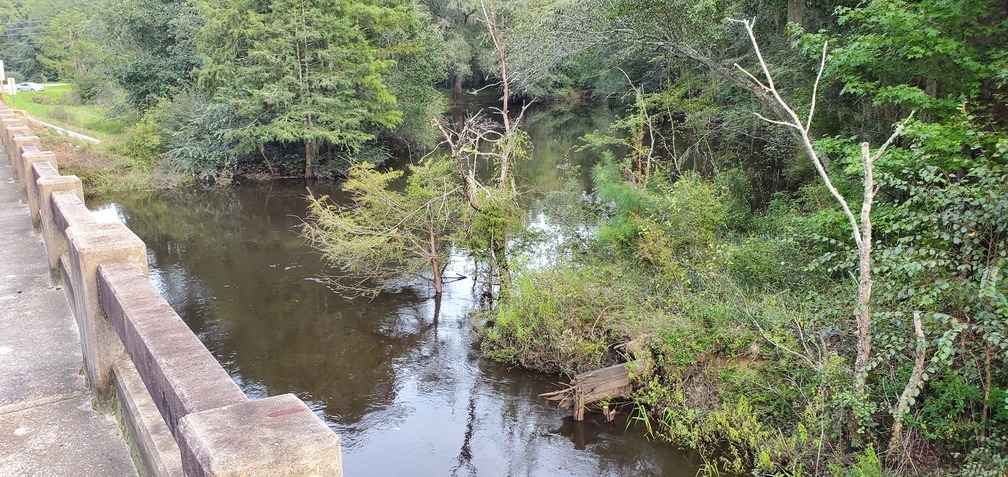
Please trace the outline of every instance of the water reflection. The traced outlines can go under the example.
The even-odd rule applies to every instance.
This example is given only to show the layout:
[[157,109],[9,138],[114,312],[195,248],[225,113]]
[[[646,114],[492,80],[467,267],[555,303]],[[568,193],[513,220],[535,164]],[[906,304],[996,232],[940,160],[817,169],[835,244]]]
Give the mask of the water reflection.
[[[243,389],[254,397],[292,392],[302,398],[341,435],[346,475],[552,475],[695,475],[696,469],[682,454],[662,444],[649,443],[635,430],[624,432],[626,426],[592,422],[574,423],[536,395],[552,388],[555,377],[524,373],[484,360],[473,344],[468,315],[477,301],[470,278],[449,282],[437,312],[427,290],[408,288],[369,299],[349,299],[332,292],[318,276],[330,273],[295,231],[305,213],[305,186],[297,182],[239,183],[230,188],[181,190],[124,199],[113,206],[114,213],[147,242],[152,281]],[[536,145],[535,157],[517,171],[525,187],[550,191],[561,181],[555,165],[566,156],[575,137],[602,120],[604,114],[554,118],[537,113],[527,120]],[[448,275],[467,275],[464,259],[457,258]],[[333,185],[319,184],[312,192],[341,197]]]

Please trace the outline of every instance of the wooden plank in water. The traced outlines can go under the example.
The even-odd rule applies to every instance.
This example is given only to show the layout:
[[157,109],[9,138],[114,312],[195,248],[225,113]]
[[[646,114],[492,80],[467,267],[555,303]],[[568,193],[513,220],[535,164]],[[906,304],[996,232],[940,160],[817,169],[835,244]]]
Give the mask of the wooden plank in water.
[[563,409],[573,407],[575,411],[575,420],[583,420],[584,410],[587,405],[597,402],[624,396],[632,392],[633,388],[630,378],[630,367],[639,365],[639,361],[633,361],[576,375],[571,381],[569,387],[561,390],[539,395],[553,401],[558,401],[558,406]]

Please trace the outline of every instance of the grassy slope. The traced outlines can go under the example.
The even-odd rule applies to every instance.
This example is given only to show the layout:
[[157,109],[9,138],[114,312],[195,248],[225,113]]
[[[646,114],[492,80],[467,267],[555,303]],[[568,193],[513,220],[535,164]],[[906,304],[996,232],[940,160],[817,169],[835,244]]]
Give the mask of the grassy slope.
[[29,115],[65,128],[100,139],[104,142],[116,142],[123,135],[130,124],[128,120],[108,118],[108,107],[103,106],[82,104],[73,91],[73,85],[49,86],[43,92],[20,92],[14,97],[7,96],[7,105],[15,109],[25,110]]
[[100,139],[103,143],[95,145],[71,139],[44,128],[39,128],[34,132],[41,137],[43,147],[56,153],[61,173],[78,175],[85,184],[85,193],[91,197],[105,197],[122,192],[149,190],[155,187],[152,164],[127,156],[126,149],[121,145],[128,144],[132,124],[128,119],[109,118],[109,106],[82,104],[70,84],[57,86],[47,86],[44,92],[19,92],[15,97],[5,96],[8,107],[24,110],[33,117],[76,132]]

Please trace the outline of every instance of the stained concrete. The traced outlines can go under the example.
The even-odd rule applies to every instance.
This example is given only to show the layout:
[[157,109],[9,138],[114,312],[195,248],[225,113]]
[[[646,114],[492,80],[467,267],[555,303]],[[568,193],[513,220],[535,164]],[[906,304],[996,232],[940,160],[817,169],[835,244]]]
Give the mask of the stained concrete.
[[94,411],[91,406],[90,393],[84,386],[80,340],[78,330],[63,291],[51,284],[45,248],[41,238],[34,230],[27,205],[22,204],[18,186],[14,181],[10,162],[0,153],[0,476],[136,476],[137,472],[114,418]]
[[113,417],[97,413],[91,409],[90,399],[79,393],[69,399],[32,407],[19,411],[0,415],[0,476],[37,476],[41,477],[70,476],[90,477],[137,476],[136,470]]
[[159,403],[161,413],[169,428],[177,435],[178,420],[188,414],[248,401],[246,397],[207,349],[190,330],[174,310],[150,284],[144,271],[135,263],[123,261],[99,266],[98,279],[103,309],[107,311],[109,320],[118,331],[129,355],[154,399]]
[[252,476],[295,477],[343,477],[340,439],[298,398],[290,393],[190,414],[180,420],[179,431],[183,467],[187,476],[200,477],[237,477]]

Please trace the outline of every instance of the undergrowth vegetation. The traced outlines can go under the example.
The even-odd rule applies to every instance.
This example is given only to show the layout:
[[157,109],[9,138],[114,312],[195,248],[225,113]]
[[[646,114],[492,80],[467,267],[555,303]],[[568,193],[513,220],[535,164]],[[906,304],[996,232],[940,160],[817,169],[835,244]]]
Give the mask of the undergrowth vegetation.
[[[856,261],[842,215],[830,208],[821,188],[812,183],[793,194],[780,194],[760,211],[747,206],[734,170],[711,176],[653,174],[647,183],[634,184],[630,162],[609,159],[594,168],[595,201],[587,205],[569,190],[549,200],[561,218],[575,215],[594,232],[587,239],[568,241],[572,259],[519,271],[513,293],[499,305],[482,345],[490,357],[538,370],[571,375],[633,359],[648,363],[633,372],[634,390],[627,412],[651,436],[700,453],[711,468],[732,473],[867,475],[931,472],[952,466],[969,475],[997,475],[1005,469],[1005,444],[1008,414],[1006,359],[1008,308],[1003,270],[1008,262],[1004,240],[1008,226],[1008,140],[965,114],[954,123],[967,132],[946,143],[933,141],[926,123],[910,129],[907,142],[879,171],[885,199],[877,208],[876,281],[874,348],[866,399],[859,399],[851,389],[855,323],[851,317]],[[874,450],[889,444],[896,402],[911,373],[916,352],[911,315],[920,314],[926,335],[922,383],[909,391],[909,409],[898,455],[881,460]],[[836,139],[821,143],[851,171],[856,157]],[[857,185],[838,175],[841,189],[855,192]],[[971,152],[967,163],[956,157],[963,148]]]

